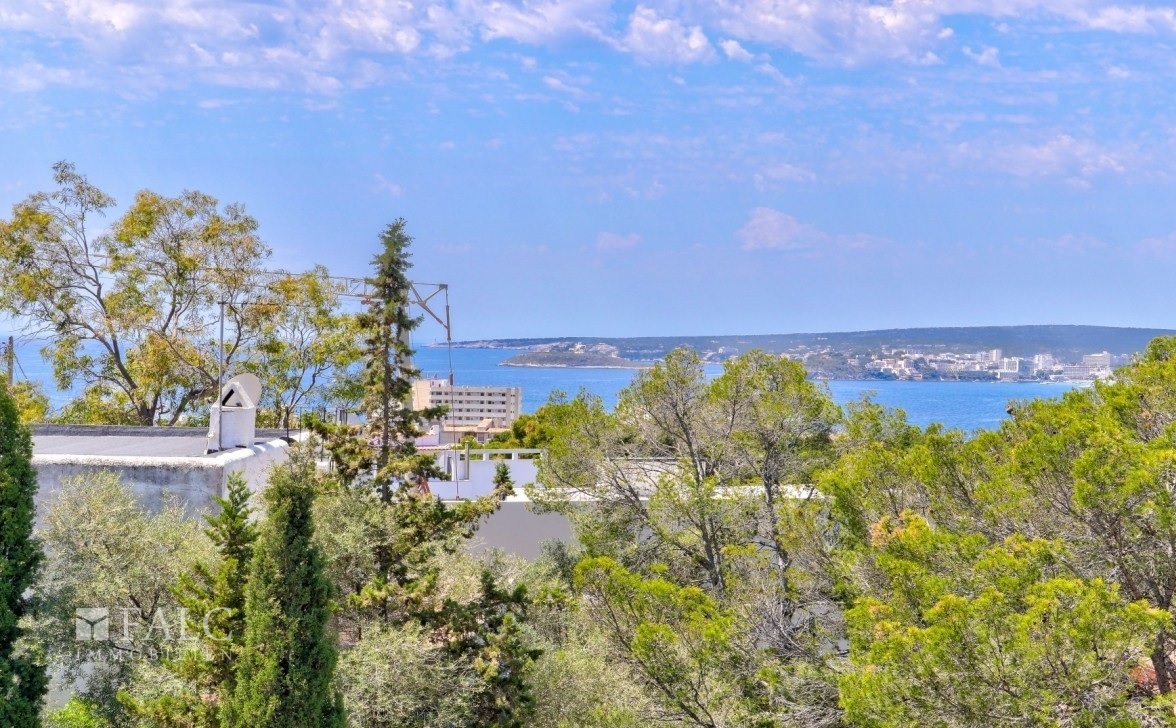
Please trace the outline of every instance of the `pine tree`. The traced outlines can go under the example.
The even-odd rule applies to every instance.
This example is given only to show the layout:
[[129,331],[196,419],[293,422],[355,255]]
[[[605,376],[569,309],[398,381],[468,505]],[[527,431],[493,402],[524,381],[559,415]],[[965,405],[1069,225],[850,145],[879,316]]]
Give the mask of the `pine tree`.
[[32,448],[30,432],[20,422],[16,407],[6,388],[0,385],[0,725],[15,728],[32,728],[39,725],[40,706],[48,684],[45,666],[34,657],[20,650],[18,642],[24,631],[18,624],[22,617],[29,614],[32,606],[29,591],[36,579],[43,556],[41,545],[32,537],[35,511],[34,498],[37,489],[36,476],[31,464]]
[[376,507],[384,512],[371,520],[383,526],[371,535],[375,569],[370,581],[349,597],[349,604],[393,627],[411,622],[429,628],[438,640],[446,639],[449,660],[471,665],[486,685],[474,710],[478,726],[521,726],[533,708],[527,674],[539,652],[528,647],[519,630],[529,602],[524,589],[503,590],[488,571],[483,575],[481,596],[465,603],[443,598],[438,589],[441,573],[439,554],[455,552],[514,489],[505,463],[496,469],[494,494],[472,501],[448,505],[427,493],[427,478],[443,476],[432,455],[417,453],[414,444],[423,423],[444,416],[445,406],[413,411],[410,400],[412,381],[420,375],[411,363],[410,334],[421,321],[408,315],[413,286],[406,275],[411,267],[405,221],[399,218],[380,234],[384,250],[373,259],[374,275],[368,279],[369,309],[358,320],[366,341],[366,366],[363,377],[364,407],[368,423],[367,440],[358,439],[353,429],[316,423],[315,429],[331,448],[337,474],[347,486],[358,482],[365,467],[375,469]]
[[406,230],[406,221],[399,217],[379,235],[384,250],[373,258],[374,274],[367,280],[370,300],[367,311],[358,318],[365,337],[364,408],[369,424],[369,432],[379,443],[376,459],[376,481],[382,500],[390,502],[396,488],[419,487],[430,477],[443,477],[431,456],[417,454],[413,440],[422,433],[421,423],[444,415],[445,407],[413,411],[411,404],[412,383],[421,373],[411,364],[410,334],[422,320],[409,314],[412,288],[408,275],[411,265],[408,249],[412,241]]
[[245,594],[245,642],[236,670],[236,685],[233,699],[225,706],[224,725],[230,728],[341,728],[345,723],[341,696],[331,686],[338,651],[327,625],[331,612],[332,586],[324,574],[323,558],[313,542],[314,463],[307,458],[299,458],[274,472],[265,495],[267,516],[254,547]]

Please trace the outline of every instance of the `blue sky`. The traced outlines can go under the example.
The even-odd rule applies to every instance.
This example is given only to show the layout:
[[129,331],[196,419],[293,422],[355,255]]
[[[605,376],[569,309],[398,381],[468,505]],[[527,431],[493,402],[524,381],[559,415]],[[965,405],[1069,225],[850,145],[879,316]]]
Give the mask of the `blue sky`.
[[765,333],[938,325],[1045,323],[1171,326],[1176,293],[1170,274],[1176,261],[1176,12],[1170,5],[1089,0],[650,0],[638,3],[597,0],[234,2],[227,0],[14,0],[0,8],[0,211],[51,182],[51,163],[65,158],[124,204],[141,187],[172,195],[188,187],[247,205],[274,251],[273,266],[299,270],[321,262],[340,275],[364,275],[382,225],[402,215],[416,239],[414,279],[450,283],[455,337]]

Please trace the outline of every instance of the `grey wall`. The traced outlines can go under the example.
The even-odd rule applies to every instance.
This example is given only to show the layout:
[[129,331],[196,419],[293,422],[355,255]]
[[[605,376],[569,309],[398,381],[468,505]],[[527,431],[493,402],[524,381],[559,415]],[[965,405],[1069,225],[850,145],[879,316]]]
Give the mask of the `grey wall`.
[[556,513],[536,514],[530,510],[532,504],[524,498],[512,498],[502,503],[500,509],[481,525],[474,535],[470,549],[477,554],[493,548],[528,559],[534,559],[540,555],[542,543],[548,540],[559,540],[570,544],[575,541],[569,521],[563,515]]
[[178,500],[192,517],[214,508],[213,497],[224,497],[229,475],[234,472],[242,472],[254,492],[264,489],[271,466],[287,459],[288,450],[285,441],[271,441],[213,456],[191,457],[148,457],[81,455],[34,455],[33,465],[38,477],[37,505],[39,516],[54,502],[70,479],[97,470],[113,471],[130,487],[137,499],[153,512],[159,510],[172,499]]

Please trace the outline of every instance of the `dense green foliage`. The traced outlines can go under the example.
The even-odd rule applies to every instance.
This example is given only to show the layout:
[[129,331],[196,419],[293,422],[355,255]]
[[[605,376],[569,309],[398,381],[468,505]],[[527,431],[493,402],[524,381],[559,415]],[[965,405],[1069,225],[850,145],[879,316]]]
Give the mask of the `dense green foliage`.
[[[47,559],[41,590],[44,595],[43,619],[36,622],[36,637],[63,678],[77,682],[85,711],[118,726],[135,725],[118,693],[127,689],[135,699],[148,699],[159,692],[159,682],[167,677],[147,668],[182,656],[173,638],[179,636],[179,602],[172,589],[193,564],[213,561],[213,545],[181,505],[168,500],[159,511],[149,512],[125,484],[107,471],[95,471],[61,482],[61,490],[44,517],[41,534],[46,546]],[[107,638],[78,642],[75,629],[76,609],[107,609]]]
[[31,464],[32,448],[30,433],[21,423],[15,403],[5,386],[0,385],[0,725],[16,728],[30,728],[40,725],[39,715],[41,701],[47,688],[46,668],[37,655],[20,642],[26,631],[20,621],[32,613],[31,591],[35,584],[43,557],[41,545],[33,536],[34,499],[37,489],[36,475]]
[[[34,725],[44,680],[35,656],[44,653],[68,680],[85,676],[72,700],[46,720],[70,728],[517,727],[878,728],[904,726],[1158,726],[1176,721],[1176,339],[1158,339],[1114,380],[1049,401],[1013,403],[1001,429],[970,435],[936,426],[921,428],[866,399],[843,409],[793,361],[760,351],[744,352],[709,379],[698,354],[680,348],[634,378],[611,412],[592,396],[556,397],[490,445],[545,449],[537,483],[527,487],[537,509],[562,513],[575,529],[577,545],[553,543],[533,562],[475,549],[479,526],[515,491],[506,462],[497,463],[492,495],[446,504],[427,491],[435,460],[412,445],[423,424],[442,411],[411,412],[410,268],[405,222],[399,219],[382,232],[367,311],[355,320],[335,319],[325,276],[290,283],[316,304],[298,317],[256,329],[272,359],[256,369],[289,387],[273,411],[290,413],[304,377],[345,370],[363,340],[363,372],[335,383],[340,394],[363,403],[365,422],[348,428],[316,422],[332,467],[317,468],[307,447],[295,448],[291,463],[275,470],[256,522],[242,481],[234,479],[203,530],[178,501],[146,509],[111,473],[93,472],[65,482],[43,518],[44,567],[33,591],[40,551],[29,533],[34,485],[28,463],[28,439],[8,398],[0,395],[0,567],[0,687],[13,725]],[[67,410],[71,417],[140,419],[129,395],[92,388]],[[76,609],[110,608],[111,634],[79,644],[74,632]],[[67,224],[33,205],[13,238]],[[62,168],[74,191],[38,200],[68,207],[97,192]],[[143,199],[131,221],[149,230],[148,202],[179,214],[169,201]],[[304,334],[333,328],[339,337],[316,349]],[[29,610],[34,592],[44,600],[38,616]],[[175,635],[196,635],[177,652]]]
[[553,392],[548,402],[540,406],[535,413],[524,413],[514,420],[506,431],[495,435],[485,444],[485,448],[518,449],[533,449],[546,448],[556,435],[561,425],[559,418],[567,409],[562,406],[567,401],[563,392]]
[[264,496],[267,517],[254,546],[245,593],[244,643],[236,665],[234,694],[224,707],[223,724],[228,728],[293,728],[308,726],[345,726],[342,696],[331,686],[338,653],[334,637],[328,629],[334,585],[326,578],[324,558],[314,541],[313,505],[315,497],[314,463],[302,457],[274,472]]
[[250,493],[246,483],[239,473],[233,473],[227,482],[227,498],[215,498],[220,512],[206,518],[208,525],[204,532],[217,550],[218,561],[212,565],[198,561],[188,573],[182,575],[172,591],[182,609],[181,618],[185,620],[186,633],[193,636],[194,645],[185,647],[183,654],[164,661],[164,665],[183,683],[183,688],[144,698],[123,694],[122,701],[139,720],[163,728],[220,728],[222,708],[234,695],[236,660],[244,646],[245,628],[245,589],[258,529],[251,520]]
[[1099,579],[1084,580],[1067,573],[1057,544],[1016,535],[990,547],[981,536],[960,536],[935,530],[919,517],[909,514],[898,523],[879,523],[872,541],[881,584],[875,596],[862,597],[848,613],[854,662],[841,681],[841,700],[851,724],[865,726],[952,725],[1065,725],[1098,726],[1131,724],[1127,702],[1130,669],[1136,666],[1148,636],[1170,625],[1170,616],[1141,602],[1125,603],[1117,588]]
[[8,389],[17,410],[21,422],[27,425],[45,422],[48,418],[50,403],[43,390],[41,383],[28,381],[15,381]]

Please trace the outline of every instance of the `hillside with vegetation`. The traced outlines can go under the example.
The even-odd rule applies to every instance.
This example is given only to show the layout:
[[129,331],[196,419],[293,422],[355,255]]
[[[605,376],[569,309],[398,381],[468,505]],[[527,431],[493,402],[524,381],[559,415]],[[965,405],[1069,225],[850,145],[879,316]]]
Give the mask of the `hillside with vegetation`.
[[602,343],[586,344],[579,342],[559,342],[551,344],[542,344],[532,347],[532,350],[512,356],[500,362],[499,366],[540,367],[615,368],[627,369],[644,367],[648,365],[620,357],[617,347]]

